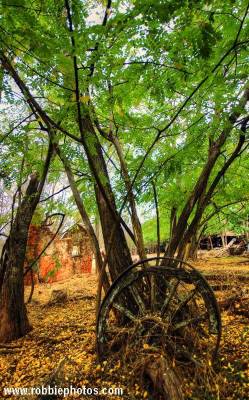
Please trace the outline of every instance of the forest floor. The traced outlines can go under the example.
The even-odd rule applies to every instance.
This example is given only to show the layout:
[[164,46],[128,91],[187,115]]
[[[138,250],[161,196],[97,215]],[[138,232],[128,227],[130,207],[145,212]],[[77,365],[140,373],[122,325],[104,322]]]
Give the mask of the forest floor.
[[[123,393],[121,397],[115,395],[106,397],[102,396],[78,396],[82,399],[127,399],[131,400],[152,399],[147,392],[140,388],[139,382],[134,379],[133,371],[123,371],[119,363],[111,366],[106,362],[99,364],[96,357],[95,344],[95,300],[97,279],[95,275],[86,274],[82,276],[75,276],[69,280],[52,284],[43,284],[36,286],[32,302],[28,307],[29,317],[34,329],[26,336],[12,343],[7,349],[0,346],[0,399],[12,399],[31,400],[40,398],[35,396],[1,396],[1,391],[4,387],[27,388],[43,385],[51,385],[96,388],[123,388]],[[202,395],[195,395],[186,390],[186,399],[205,400],[244,400],[249,399],[249,318],[226,311],[222,313],[223,331],[219,358],[218,377],[213,396],[207,397],[204,390]],[[249,276],[249,259],[242,257],[229,257],[225,258],[210,258],[198,260],[195,265],[202,273],[215,275],[224,282],[233,283],[233,287],[216,292],[218,299],[223,298],[236,291],[249,286],[249,280],[236,279],[240,276]],[[61,305],[47,306],[51,293],[55,289],[65,289],[70,297],[66,304]],[[30,288],[25,288],[28,296]],[[77,398],[68,396],[67,399]]]

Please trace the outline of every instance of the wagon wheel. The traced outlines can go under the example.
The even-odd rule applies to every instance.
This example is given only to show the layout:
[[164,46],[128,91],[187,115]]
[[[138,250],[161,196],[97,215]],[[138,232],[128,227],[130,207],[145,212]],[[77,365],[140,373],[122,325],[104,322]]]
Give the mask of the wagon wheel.
[[151,258],[139,262],[131,266],[121,274],[111,286],[102,303],[99,311],[97,325],[97,341],[98,353],[101,359],[116,352],[125,351],[126,346],[132,344],[134,350],[139,344],[146,348],[151,348],[169,354],[176,363],[183,364],[192,364],[198,367],[208,361],[213,361],[217,354],[221,333],[221,323],[219,309],[213,292],[209,285],[202,275],[190,265],[180,260],[169,258]]

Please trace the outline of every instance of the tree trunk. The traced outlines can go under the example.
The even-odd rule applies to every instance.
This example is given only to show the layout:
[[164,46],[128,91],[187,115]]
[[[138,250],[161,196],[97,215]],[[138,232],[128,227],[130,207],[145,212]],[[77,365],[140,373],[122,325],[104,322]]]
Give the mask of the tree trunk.
[[[157,192],[155,183],[152,180],[152,184],[154,200],[156,212],[156,222],[157,240],[157,247],[156,252],[158,259],[160,256],[160,242],[161,244],[160,235],[160,218],[159,209]],[[159,263],[159,259],[157,263],[158,265]]]
[[[186,244],[196,232],[204,212],[212,197],[215,190],[221,179],[229,168],[232,163],[239,155],[245,141],[245,135],[243,131],[243,132],[240,136],[238,143],[233,152],[216,175],[209,187],[205,187],[199,197],[198,205],[195,212],[194,216],[190,224],[182,236],[179,244],[178,251],[178,257],[181,257],[184,250]],[[248,99],[249,97],[249,90],[248,92]]]
[[113,135],[111,140],[116,150],[119,159],[121,170],[128,196],[131,212],[131,218],[136,244],[137,249],[140,259],[145,259],[146,255],[142,230],[141,224],[137,213],[136,204],[132,186],[126,162],[124,158],[123,153],[121,146],[117,137]]
[[198,229],[195,235],[194,234],[191,240],[191,244],[189,252],[188,257],[194,259],[192,260],[196,260],[197,259],[198,251],[200,244],[201,239],[207,227],[206,223],[202,225],[199,225]]
[[[209,187],[208,186],[209,179],[215,165],[221,153],[222,146],[224,145],[233,128],[235,123],[239,118],[249,99],[249,89],[246,89],[243,94],[240,100],[240,111],[234,111],[229,117],[226,126],[216,141],[211,143],[209,150],[207,162],[205,164],[193,190],[186,203],[179,218],[174,232],[166,251],[166,255],[173,257],[176,251],[179,258],[183,257],[184,255],[187,244],[195,233],[204,211],[210,200],[220,180],[232,163],[240,153],[240,152],[245,141],[245,132],[246,126],[241,126],[241,134],[237,145],[231,155],[220,170],[216,175]],[[194,217],[188,227],[188,219],[196,206]]]
[[187,259],[188,258],[192,258],[190,259],[196,260],[197,258],[197,254],[199,242],[197,235],[194,235],[191,240],[191,243],[188,255]]
[[[62,162],[65,169],[70,186],[77,206],[83,222],[90,238],[93,252],[95,256],[98,273],[100,274],[102,270],[103,264],[100,250],[98,241],[86,210],[82,199],[76,185],[75,181],[70,165],[67,160],[63,155],[58,146],[57,145],[56,151],[60,158]],[[104,273],[103,280],[103,285],[106,293],[110,285],[108,279],[107,275],[108,274]]]
[[[197,182],[193,191],[187,201],[179,218],[175,228],[171,239],[166,251],[166,255],[173,257],[179,245],[183,238],[187,228],[188,220],[199,198],[203,193],[206,189],[208,182],[209,177],[217,159],[220,153],[218,146],[214,146],[210,149],[208,159]],[[185,245],[189,242],[189,238],[187,238],[182,246],[180,257],[185,251]]]
[[[99,188],[95,185],[95,190],[98,208],[101,224],[105,246],[106,250],[110,249],[109,253],[108,262],[110,274],[112,281],[113,282],[122,271],[132,264],[131,256],[126,241],[124,233],[121,226],[116,224],[118,223],[113,219],[113,215],[110,210],[105,201]],[[111,233],[115,230],[114,234]]]
[[9,236],[6,242],[2,253],[0,266],[1,270],[1,280],[0,285],[1,289],[0,300],[0,342],[7,342],[25,335],[31,328],[28,321],[26,309],[24,302],[24,292],[23,269],[25,258],[28,234],[29,227],[38,201],[36,197],[39,182],[37,175],[33,175],[31,179],[24,198],[18,210]]
[[176,227],[177,219],[177,209],[174,205],[171,209],[170,220],[170,237],[171,239],[173,235]]
[[121,219],[117,211],[116,205],[109,178],[105,161],[103,155],[101,145],[92,125],[90,118],[84,118],[83,123],[85,133],[83,136],[83,143],[88,159],[90,168],[96,183],[95,186],[95,191],[105,246],[105,248],[108,254],[108,261],[109,269],[112,281],[125,269],[132,264],[132,259],[125,237],[123,229],[121,225]]
[[222,233],[221,235],[222,247],[225,248],[226,246],[225,239],[225,235]]
[[29,296],[26,304],[32,303],[31,302],[33,297],[35,286],[34,274],[32,268],[30,272],[31,282],[31,287],[30,294]]
[[40,180],[37,173],[32,174],[24,197],[20,205],[17,209],[16,215],[13,222],[9,236],[5,243],[0,260],[0,342],[8,342],[21,337],[31,330],[27,315],[26,307],[24,303],[24,266],[29,227],[41,194],[44,185],[52,154],[52,146],[50,143],[46,161],[41,179]]

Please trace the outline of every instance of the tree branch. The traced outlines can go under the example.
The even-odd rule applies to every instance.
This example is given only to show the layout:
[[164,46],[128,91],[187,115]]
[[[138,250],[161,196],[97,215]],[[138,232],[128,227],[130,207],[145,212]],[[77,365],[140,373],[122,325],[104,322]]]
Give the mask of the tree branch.
[[14,68],[11,63],[1,50],[0,53],[0,59],[4,68],[9,72],[12,77],[22,93],[27,102],[30,106],[33,112],[36,111],[38,115],[46,125],[52,129],[57,129],[66,135],[70,137],[76,141],[81,143],[81,139],[78,137],[72,134],[60,126],[59,124],[52,120],[35,99],[26,85],[20,77],[18,73]]
[[28,119],[33,115],[33,112],[31,113],[16,125],[3,136],[0,140],[0,144],[2,144],[5,139],[15,130],[21,125]]

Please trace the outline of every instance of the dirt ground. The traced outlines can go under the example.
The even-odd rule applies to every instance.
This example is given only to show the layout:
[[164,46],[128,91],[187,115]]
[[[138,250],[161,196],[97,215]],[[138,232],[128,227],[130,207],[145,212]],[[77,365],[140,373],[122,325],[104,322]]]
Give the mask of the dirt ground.
[[[84,274],[65,281],[51,284],[42,284],[36,287],[32,303],[28,305],[29,317],[34,329],[26,336],[12,343],[7,349],[0,346],[0,392],[5,387],[28,387],[51,384],[59,384],[63,381],[65,385],[77,387],[113,387],[123,388],[123,397],[112,395],[108,397],[98,396],[81,396],[77,398],[86,399],[94,398],[103,399],[150,399],[148,393],[139,387],[139,383],[133,379],[133,371],[123,371],[119,363],[111,366],[106,362],[100,364],[96,358],[95,343],[95,300],[97,279],[96,275]],[[205,390],[200,398],[186,390],[186,399],[199,400],[244,400],[249,399],[249,320],[246,316],[236,315],[227,311],[222,313],[223,330],[217,370],[217,383],[213,391],[213,396],[206,397]],[[249,259],[244,257],[228,257],[226,258],[210,258],[198,260],[195,265],[201,272],[210,277],[211,283],[227,284],[226,290],[216,290],[217,299],[223,298],[240,289],[249,290]],[[65,305],[46,306],[54,289],[66,289],[70,300]],[[22,395],[14,398],[34,400],[39,397]],[[0,399],[13,399],[14,397],[3,396],[0,393]],[[28,296],[30,288],[26,287],[26,296]],[[75,398],[67,395],[68,399]]]

